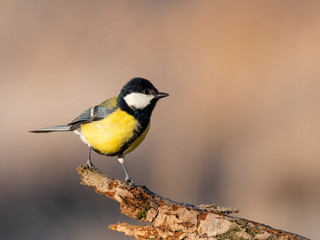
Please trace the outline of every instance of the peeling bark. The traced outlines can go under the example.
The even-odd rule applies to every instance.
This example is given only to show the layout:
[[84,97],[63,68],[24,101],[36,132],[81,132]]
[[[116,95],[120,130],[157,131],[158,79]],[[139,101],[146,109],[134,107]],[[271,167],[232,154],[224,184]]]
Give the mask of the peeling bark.
[[152,192],[144,186],[136,186],[132,184],[108,177],[97,171],[85,168],[81,166],[76,169],[81,176],[81,183],[95,189],[95,191],[119,202],[122,213],[130,217],[149,224],[144,226],[130,225],[126,223],[119,223],[109,226],[110,229],[124,233],[128,236],[132,236],[139,240],[152,239],[176,239],[193,240],[244,239],[255,239],[306,240],[307,238],[291,233],[274,229],[269,226],[249,220],[228,215],[239,211],[238,210],[220,207],[213,205],[195,205],[175,202]]

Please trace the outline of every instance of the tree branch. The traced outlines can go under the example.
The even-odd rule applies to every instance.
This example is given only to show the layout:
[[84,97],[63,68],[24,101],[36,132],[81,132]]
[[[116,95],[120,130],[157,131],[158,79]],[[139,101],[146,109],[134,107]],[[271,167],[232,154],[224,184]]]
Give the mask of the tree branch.
[[182,239],[199,240],[205,239],[209,240],[218,239],[274,239],[289,240],[293,239],[306,240],[307,238],[281,230],[274,229],[269,226],[249,220],[228,215],[228,214],[238,212],[238,210],[220,207],[213,205],[195,205],[175,202],[152,192],[144,186],[136,186],[130,183],[111,178],[97,171],[85,168],[81,166],[76,169],[81,176],[81,184],[94,188],[96,192],[104,195],[119,202],[122,213],[141,222],[151,223],[153,225],[130,225],[126,223],[119,223],[109,226],[109,228],[116,231],[123,232],[128,236],[134,236],[137,240],[148,239]]

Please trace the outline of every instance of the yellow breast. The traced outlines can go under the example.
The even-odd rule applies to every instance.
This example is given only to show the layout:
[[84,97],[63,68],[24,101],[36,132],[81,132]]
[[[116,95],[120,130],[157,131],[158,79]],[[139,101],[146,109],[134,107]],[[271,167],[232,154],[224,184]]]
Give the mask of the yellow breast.
[[83,136],[90,145],[94,148],[102,153],[107,155],[111,155],[117,153],[125,143],[127,143],[133,136],[134,131],[138,129],[139,124],[134,117],[119,109],[115,111],[102,120],[84,124],[81,125],[81,131]]

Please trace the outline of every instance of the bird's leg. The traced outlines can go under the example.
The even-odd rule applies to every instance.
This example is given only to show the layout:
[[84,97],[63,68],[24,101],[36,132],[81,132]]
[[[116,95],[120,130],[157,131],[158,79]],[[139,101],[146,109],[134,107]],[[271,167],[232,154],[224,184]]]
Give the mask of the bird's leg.
[[130,177],[127,171],[124,163],[124,159],[123,157],[119,157],[118,160],[122,166],[124,170],[125,174],[125,181],[133,183],[133,182]]
[[91,160],[91,151],[92,147],[90,146],[89,145],[88,159],[85,165],[86,166],[87,166],[91,169],[96,169],[93,164]]

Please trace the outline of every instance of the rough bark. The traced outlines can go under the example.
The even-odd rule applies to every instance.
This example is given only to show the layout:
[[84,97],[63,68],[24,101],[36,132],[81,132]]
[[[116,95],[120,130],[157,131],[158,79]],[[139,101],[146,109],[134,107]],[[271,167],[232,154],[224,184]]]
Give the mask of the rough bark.
[[122,213],[141,222],[149,223],[146,225],[130,225],[126,223],[119,223],[109,226],[110,229],[124,233],[128,236],[132,236],[139,240],[146,239],[179,239],[189,240],[237,239],[279,239],[283,240],[296,239],[307,239],[307,238],[281,230],[274,229],[269,226],[249,220],[228,215],[239,211],[237,210],[219,207],[214,205],[194,205],[175,202],[152,192],[144,186],[138,186],[109,177],[95,170],[88,169],[81,166],[76,169],[81,176],[81,184],[94,188],[96,192],[104,195],[119,202]]

